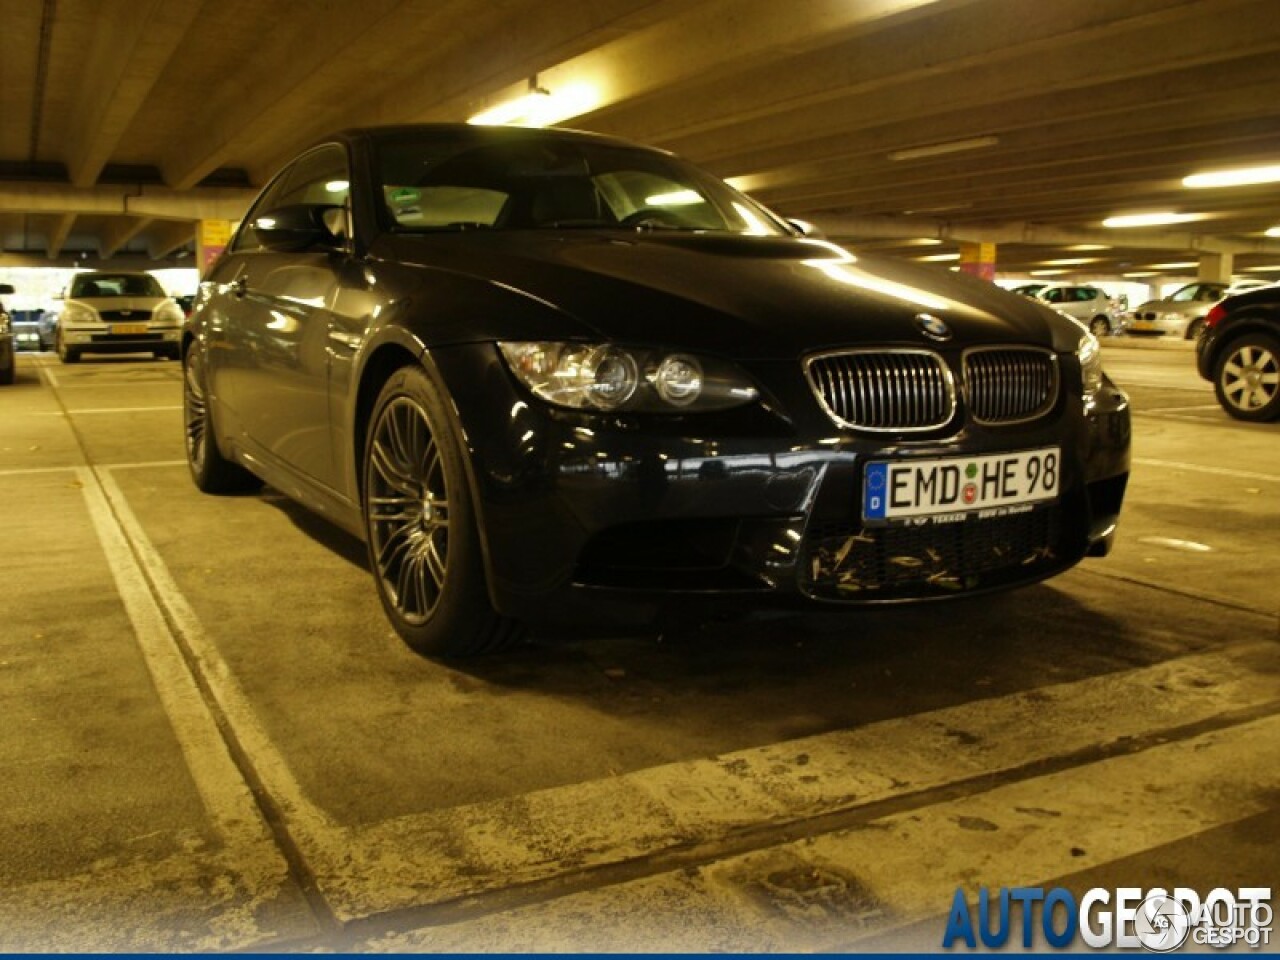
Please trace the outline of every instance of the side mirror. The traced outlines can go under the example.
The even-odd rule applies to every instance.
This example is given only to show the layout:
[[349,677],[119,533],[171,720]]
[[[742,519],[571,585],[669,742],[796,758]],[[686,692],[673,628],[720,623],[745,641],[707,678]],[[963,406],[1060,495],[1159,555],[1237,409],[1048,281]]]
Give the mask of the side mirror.
[[255,218],[251,224],[258,240],[269,250],[284,252],[295,252],[317,247],[331,249],[342,247],[342,239],[329,225],[335,222],[335,213],[340,216],[344,209],[339,205],[295,204],[268,211]]
[[0,285],[0,295],[12,295],[16,293],[15,289],[12,284],[5,283]]
[[807,221],[796,219],[788,219],[787,223],[794,228],[799,231],[801,235],[807,238],[818,239],[825,239],[825,234],[813,224]]

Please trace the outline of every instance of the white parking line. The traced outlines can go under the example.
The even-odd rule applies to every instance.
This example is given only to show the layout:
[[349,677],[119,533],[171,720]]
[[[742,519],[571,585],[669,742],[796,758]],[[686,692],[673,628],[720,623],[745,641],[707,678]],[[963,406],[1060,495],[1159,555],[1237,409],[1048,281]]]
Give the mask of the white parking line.
[[401,908],[438,904],[709,843],[754,827],[790,823],[1020,768],[1126,738],[1149,736],[1274,700],[1274,681],[1249,658],[1271,655],[1274,644],[1242,646],[1087,679],[724,755],[653,767],[618,776],[366,824],[342,825],[312,802],[293,773],[280,744],[271,738],[235,673],[191,607],[112,476],[101,471],[102,488],[140,564],[264,790],[270,797],[334,915],[341,923]]
[[1280,483],[1280,476],[1249,471],[1243,471],[1184,462],[1150,458],[1140,458],[1135,457],[1132,462],[1141,465],[1224,476],[1245,480],[1275,483]]
[[[181,405],[165,405],[157,406],[119,407],[113,408],[67,408],[67,412],[73,415],[90,414],[116,414],[161,411],[174,411],[182,409]],[[62,411],[41,411],[36,415],[63,416]]]
[[77,467],[85,503],[125,609],[164,710],[172,726],[200,796],[219,834],[233,846],[265,856],[279,857],[247,783],[238,771],[156,602],[130,546],[118,526],[105,490],[111,480],[89,467]]
[[60,466],[58,467],[28,468],[4,469],[0,471],[0,477],[34,475],[74,471],[80,468],[73,466]]

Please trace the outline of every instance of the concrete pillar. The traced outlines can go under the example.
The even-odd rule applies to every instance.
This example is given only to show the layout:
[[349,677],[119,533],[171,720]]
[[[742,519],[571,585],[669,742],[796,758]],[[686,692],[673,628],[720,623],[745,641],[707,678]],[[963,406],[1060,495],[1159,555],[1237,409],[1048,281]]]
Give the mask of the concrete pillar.
[[992,243],[981,242],[977,243],[961,241],[959,245],[960,253],[960,271],[994,282],[996,269],[996,245]]
[[1199,257],[1197,280],[1211,282],[1230,282],[1233,270],[1233,253],[1201,253]]
[[230,242],[231,224],[229,220],[199,220],[196,226],[196,267],[203,278],[209,268]]

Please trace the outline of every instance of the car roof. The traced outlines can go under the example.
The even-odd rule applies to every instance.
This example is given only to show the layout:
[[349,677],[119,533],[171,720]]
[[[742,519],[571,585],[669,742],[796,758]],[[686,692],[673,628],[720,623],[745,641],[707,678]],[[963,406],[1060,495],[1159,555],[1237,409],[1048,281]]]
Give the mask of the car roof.
[[476,140],[487,140],[494,143],[548,140],[587,142],[647,151],[670,155],[670,151],[611,136],[567,128],[542,128],[496,125],[482,125],[463,123],[425,123],[421,124],[398,124],[348,128],[316,142],[315,146],[336,141],[389,139],[437,134],[467,134]]

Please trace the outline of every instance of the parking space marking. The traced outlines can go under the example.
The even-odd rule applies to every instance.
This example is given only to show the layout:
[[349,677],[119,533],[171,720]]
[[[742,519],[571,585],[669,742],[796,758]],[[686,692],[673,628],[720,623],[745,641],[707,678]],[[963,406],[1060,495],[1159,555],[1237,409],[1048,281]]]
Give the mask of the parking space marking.
[[1166,414],[1178,412],[1193,411],[1215,411],[1220,409],[1219,405],[1215,403],[1209,404],[1202,404],[1172,407],[1164,407],[1156,408],[1147,412],[1155,414]]
[[984,779],[1108,744],[1161,734],[1275,700],[1274,682],[1250,660],[1275,654],[1274,644],[1252,644],[1186,657],[1152,666],[1024,692],[719,756],[653,767],[614,777],[355,826],[339,824],[308,798],[232,670],[190,606],[107,468],[98,473],[104,494],[147,579],[232,734],[337,920],[345,922],[576,875],[591,868],[631,863],[764,827],[779,827],[948,786],[976,782],[988,789]]
[[179,467],[185,467],[188,465],[186,460],[166,460],[164,461],[151,461],[122,463],[103,465],[100,469],[111,471],[130,469]]
[[217,830],[230,845],[247,851],[265,844],[275,850],[247,783],[234,763],[211,715],[184,661],[160,609],[125,536],[121,532],[97,472],[88,466],[76,468],[86,506],[112,575],[165,713],[169,718],[199,794]]
[[1179,461],[1173,461],[1151,458],[1134,457],[1132,462],[1140,465],[1157,467],[1231,477],[1238,479],[1274,483],[1280,483],[1280,475],[1269,474],[1196,464]]
[[[175,411],[183,409],[181,405],[164,405],[158,406],[120,407],[110,408],[77,408],[67,407],[66,412],[72,415],[91,414],[116,414],[161,411]],[[63,411],[42,411],[36,415],[63,416]]]
[[0,477],[19,476],[43,474],[76,471],[78,468],[74,466],[59,466],[57,467],[24,468],[0,469]]
[[683,867],[477,918],[365,938],[355,949],[385,952],[647,952],[656,948],[677,952],[856,952],[870,937],[892,950],[893,931],[936,918],[935,944],[940,946],[954,892],[960,886],[972,902],[979,887],[1050,886],[1064,876],[1108,864],[1251,817],[1268,809],[1268,793],[1280,788],[1280,717],[1271,716],[1184,740],[1001,786],[985,792],[874,819],[868,822],[689,868]]

